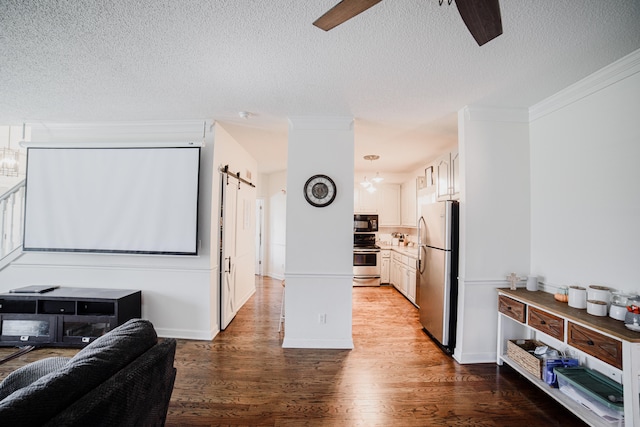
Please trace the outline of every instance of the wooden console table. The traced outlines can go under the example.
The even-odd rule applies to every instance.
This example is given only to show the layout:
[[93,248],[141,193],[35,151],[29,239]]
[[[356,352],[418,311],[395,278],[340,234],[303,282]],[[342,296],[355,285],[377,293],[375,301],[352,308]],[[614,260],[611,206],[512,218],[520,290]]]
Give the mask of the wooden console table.
[[82,347],[114,328],[133,318],[141,318],[141,291],[116,289],[99,289],[63,287],[42,293],[29,293],[13,292],[0,294],[0,346],[21,346],[30,345],[39,346]]
[[570,349],[579,356],[581,362],[620,382],[624,388],[624,410],[625,426],[640,426],[640,333],[627,329],[623,322],[607,317],[599,317],[588,314],[585,310],[576,309],[555,300],[552,294],[540,291],[531,292],[524,289],[498,289],[497,364],[507,363],[521,374],[588,424],[594,426],[612,426],[591,411],[574,401],[559,390],[551,387],[545,382],[529,373],[507,355],[507,341],[514,339],[537,339],[559,350]]

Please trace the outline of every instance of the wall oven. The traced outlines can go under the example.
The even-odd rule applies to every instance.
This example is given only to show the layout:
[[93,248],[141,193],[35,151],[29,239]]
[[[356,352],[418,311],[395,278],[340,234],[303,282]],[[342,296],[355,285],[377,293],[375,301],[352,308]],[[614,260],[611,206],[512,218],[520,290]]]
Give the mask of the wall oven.
[[353,269],[354,278],[353,281],[353,286],[380,286],[381,282],[381,254],[380,247],[375,245],[376,235],[367,233],[365,234],[354,234]]

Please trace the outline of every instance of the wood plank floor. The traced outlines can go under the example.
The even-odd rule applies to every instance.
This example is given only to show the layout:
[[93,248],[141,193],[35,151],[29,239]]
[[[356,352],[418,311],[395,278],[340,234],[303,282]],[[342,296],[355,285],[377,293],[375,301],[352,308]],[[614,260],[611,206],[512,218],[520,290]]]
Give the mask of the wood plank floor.
[[[284,333],[278,333],[278,322],[282,292],[280,281],[267,278],[256,278],[257,292],[240,311],[229,327],[212,341],[179,340],[175,363],[178,372],[167,418],[167,426],[524,426],[580,426],[584,424],[510,368],[493,364],[460,365],[444,354],[421,330],[417,309],[391,287],[353,288],[353,334],[355,350],[310,350],[281,348]],[[12,370],[34,360],[59,354],[72,355],[77,350],[59,349],[39,349],[0,366],[0,379]],[[9,349],[0,349],[0,358],[9,353]]]

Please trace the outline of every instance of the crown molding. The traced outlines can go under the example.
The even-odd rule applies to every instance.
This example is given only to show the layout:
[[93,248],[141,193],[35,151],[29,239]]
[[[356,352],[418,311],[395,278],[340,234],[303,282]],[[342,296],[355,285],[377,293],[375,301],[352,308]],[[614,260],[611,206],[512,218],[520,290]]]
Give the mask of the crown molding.
[[311,130],[352,130],[354,121],[353,117],[345,116],[289,116],[288,119],[290,129]]
[[534,121],[569,105],[594,93],[626,78],[640,72],[640,49],[635,51],[605,67],[585,78],[538,103],[529,108],[529,117],[530,121]]
[[509,122],[520,123],[529,123],[529,114],[527,109],[523,108],[503,108],[483,106],[467,106],[462,109],[465,119],[471,121]]
[[208,120],[167,120],[169,121],[104,122],[55,123],[49,122],[29,123],[25,124],[31,128],[31,141],[37,143],[60,142],[70,143],[77,142],[126,142],[130,141],[151,142],[192,141],[201,142],[209,130]]

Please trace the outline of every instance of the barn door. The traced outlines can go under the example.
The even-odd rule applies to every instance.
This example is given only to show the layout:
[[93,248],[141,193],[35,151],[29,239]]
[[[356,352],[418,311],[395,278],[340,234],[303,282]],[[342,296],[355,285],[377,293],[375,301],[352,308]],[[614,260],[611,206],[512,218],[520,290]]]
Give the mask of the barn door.
[[235,316],[238,310],[236,298],[236,241],[237,206],[239,182],[226,174],[221,174],[221,197],[220,230],[221,241],[220,248],[220,327],[222,331],[228,326]]

